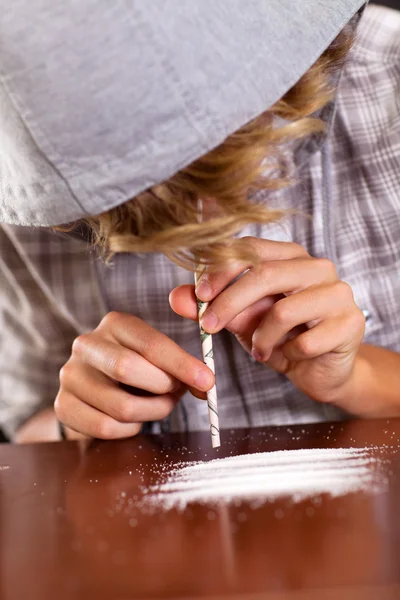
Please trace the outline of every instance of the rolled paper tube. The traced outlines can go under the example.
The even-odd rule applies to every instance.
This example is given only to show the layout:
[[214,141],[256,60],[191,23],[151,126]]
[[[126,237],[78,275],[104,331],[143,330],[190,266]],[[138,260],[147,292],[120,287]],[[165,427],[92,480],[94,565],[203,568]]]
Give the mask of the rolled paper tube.
[[[215,375],[215,368],[213,350],[212,335],[204,331],[201,325],[201,319],[208,306],[208,302],[203,302],[197,298],[198,314],[203,361],[212,371]],[[219,422],[218,407],[216,386],[215,384],[207,393],[207,399],[210,427],[212,446],[215,447],[220,447],[220,437]],[[195,274],[195,284],[197,285],[201,275],[201,271],[197,271]]]
[[[204,331],[201,325],[201,319],[208,306],[208,302],[203,302],[197,298],[198,314],[203,361],[211,370],[215,375],[215,369],[212,338],[212,335]],[[216,385],[214,385],[207,393],[207,401],[211,435],[212,447],[220,447],[220,434],[218,408]],[[195,285],[197,286],[204,269],[201,268],[201,264],[199,261],[198,267],[195,273]],[[202,203],[200,199],[198,203],[199,218],[200,222],[202,219]]]

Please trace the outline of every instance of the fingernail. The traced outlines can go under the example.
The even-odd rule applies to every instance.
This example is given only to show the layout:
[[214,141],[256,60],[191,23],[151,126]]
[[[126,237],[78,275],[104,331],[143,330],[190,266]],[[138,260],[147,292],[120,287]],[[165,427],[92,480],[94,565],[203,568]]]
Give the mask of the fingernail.
[[199,370],[195,378],[195,386],[199,389],[205,391],[209,390],[211,388],[212,384],[212,378],[210,374],[206,371],[202,370]]
[[202,275],[202,276],[196,289],[196,295],[197,295],[199,299],[206,301],[211,298],[212,292],[210,284],[207,275]]
[[251,354],[253,358],[257,361],[262,361],[262,355],[253,347],[251,351]]
[[207,310],[205,314],[201,320],[201,325],[205,331],[210,333],[217,328],[219,321],[219,320],[214,313],[209,310]]

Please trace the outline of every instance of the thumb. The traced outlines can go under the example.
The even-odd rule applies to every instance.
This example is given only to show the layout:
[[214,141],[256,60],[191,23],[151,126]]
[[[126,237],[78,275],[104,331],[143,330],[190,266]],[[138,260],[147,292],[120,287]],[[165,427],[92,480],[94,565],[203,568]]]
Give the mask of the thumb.
[[193,320],[198,320],[197,309],[197,302],[195,294],[195,290],[193,285],[182,285],[172,290],[169,296],[169,302],[171,307],[174,312],[183,317]]

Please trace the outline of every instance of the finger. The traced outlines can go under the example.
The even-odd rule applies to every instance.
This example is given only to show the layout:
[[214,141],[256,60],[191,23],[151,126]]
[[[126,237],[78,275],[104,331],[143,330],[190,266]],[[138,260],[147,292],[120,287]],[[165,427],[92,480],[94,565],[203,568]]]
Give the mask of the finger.
[[283,346],[282,351],[287,360],[291,362],[296,362],[315,358],[329,353],[346,354],[350,356],[353,349],[357,348],[363,337],[363,327],[361,323],[361,319],[350,319],[337,318],[335,319],[327,320],[320,323],[313,328],[286,342]]
[[260,325],[267,311],[272,307],[279,297],[270,297],[268,296],[261,299],[248,307],[225,326],[227,330],[236,335],[243,335],[245,332],[248,336],[251,331],[251,338],[256,328]]
[[157,394],[163,394],[175,391],[182,385],[178,380],[149,362],[139,354],[103,337],[95,333],[80,336],[73,342],[73,355],[83,362],[119,382]]
[[[248,352],[251,350],[251,342],[252,336],[255,330],[259,325],[267,310],[273,305],[277,298],[275,297],[266,297],[255,303],[241,313],[226,325],[226,329],[237,336]],[[197,302],[194,290],[194,286],[188,285],[183,285],[173,290],[170,295],[170,304],[172,309],[181,316],[193,320],[198,320],[198,315]],[[199,394],[193,394],[199,397]],[[204,398],[204,393],[201,397]]]
[[[182,317],[197,321],[198,317],[197,301],[193,285],[183,285],[174,289],[170,294],[170,305],[173,310]],[[248,329],[251,322],[257,321],[257,325],[261,321],[261,317],[275,302],[275,297],[266,297],[253,304],[227,324],[226,329],[233,333],[237,334],[241,333],[243,329]]]
[[253,335],[252,344],[253,348],[252,353],[253,357],[264,362],[268,359],[273,349],[284,336],[295,327],[304,324],[311,328],[322,320],[344,314],[346,311],[351,313],[358,310],[355,305],[351,288],[343,282],[337,282],[333,284],[312,287],[290,296],[284,297],[273,305]]
[[226,325],[226,329],[235,335],[246,351],[250,353],[252,349],[252,338],[255,331],[259,326],[268,309],[273,305],[274,299],[270,297],[266,297],[257,302],[246,309]]
[[210,301],[214,298],[233,281],[240,275],[248,270],[252,266],[244,263],[237,262],[226,265],[223,272],[209,272],[205,271],[201,276],[196,286],[196,296],[204,302]]
[[249,306],[264,297],[281,294],[288,294],[301,291],[313,285],[319,285],[337,280],[336,269],[331,261],[323,259],[299,258],[294,260],[282,261],[271,261],[260,265],[249,270],[236,282],[219,294],[206,311],[202,320],[203,328],[210,333],[218,332],[229,322]]
[[173,311],[182,317],[196,321],[198,320],[198,314],[197,301],[195,293],[195,289],[193,285],[182,285],[172,290],[169,296],[170,305]]
[[[309,256],[306,250],[301,246],[295,243],[289,242],[280,242],[252,237],[245,237],[235,241],[236,244],[242,244],[248,248],[262,262],[289,260],[297,258]],[[223,271],[209,272],[205,272],[202,276],[196,289],[196,293],[201,300],[206,301],[210,301],[214,298],[231,282],[242,273],[255,265],[248,263],[238,262],[229,264]]]
[[112,333],[115,341],[125,347],[138,353],[151,363],[187,385],[205,391],[209,390],[214,384],[214,374],[205,364],[182,349],[172,340],[162,333],[156,330],[141,320],[134,316],[121,313],[109,313],[102,322],[102,326]]
[[[143,397],[131,394],[94,369],[82,364],[67,363],[67,368],[73,372],[69,374],[63,371],[60,377],[62,388],[73,394],[83,402],[107,414],[117,421],[124,423],[129,423],[162,420],[169,415],[179,400],[179,395],[167,394],[149,397]],[[63,383],[68,376],[67,387]]]
[[139,433],[142,423],[122,423],[115,420],[111,417],[87,404],[83,403],[72,394],[68,392],[60,392],[57,397],[54,405],[56,414],[59,420],[67,427],[81,434],[95,438],[102,439],[114,439],[130,437]]

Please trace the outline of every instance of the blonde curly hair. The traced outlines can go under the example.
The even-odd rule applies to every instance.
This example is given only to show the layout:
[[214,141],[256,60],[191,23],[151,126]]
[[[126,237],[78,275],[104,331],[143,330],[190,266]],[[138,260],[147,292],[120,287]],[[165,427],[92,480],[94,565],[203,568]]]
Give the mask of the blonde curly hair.
[[[154,186],[119,206],[99,215],[84,220],[92,232],[93,241],[108,259],[115,253],[137,253],[160,252],[184,268],[193,269],[198,256],[212,268],[232,260],[253,261],[247,247],[232,237],[248,224],[265,224],[282,218],[282,211],[269,209],[263,201],[257,200],[256,192],[262,190],[276,190],[288,185],[292,180],[282,155],[288,144],[324,130],[324,123],[313,115],[328,103],[334,91],[331,84],[333,73],[342,67],[353,42],[353,30],[349,24],[299,81],[272,107],[231,135],[220,145],[178,172],[167,181]],[[198,199],[212,199],[210,214],[202,222],[198,222]],[[277,117],[286,123],[277,127]]]

